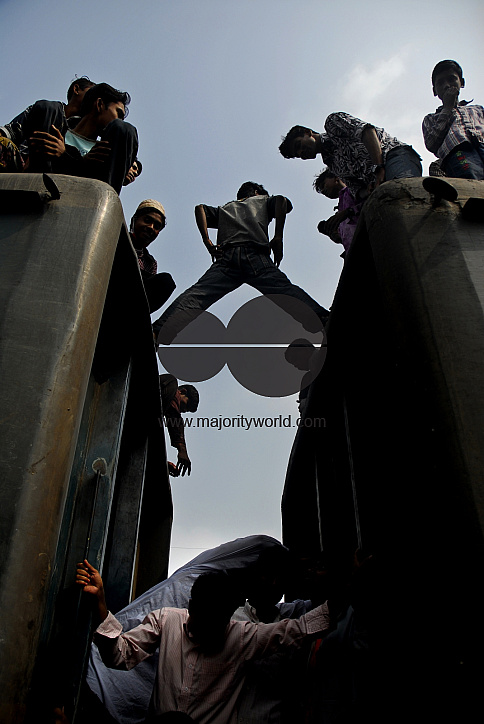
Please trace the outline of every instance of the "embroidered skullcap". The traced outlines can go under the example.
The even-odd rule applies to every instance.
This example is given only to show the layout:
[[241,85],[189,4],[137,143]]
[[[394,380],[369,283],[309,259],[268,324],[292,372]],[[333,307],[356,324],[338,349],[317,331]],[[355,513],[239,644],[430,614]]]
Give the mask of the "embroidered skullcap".
[[155,211],[161,214],[166,222],[166,214],[163,205],[159,202],[153,199],[147,199],[142,201],[137,208],[134,216],[139,216],[142,212],[146,212],[150,210]]

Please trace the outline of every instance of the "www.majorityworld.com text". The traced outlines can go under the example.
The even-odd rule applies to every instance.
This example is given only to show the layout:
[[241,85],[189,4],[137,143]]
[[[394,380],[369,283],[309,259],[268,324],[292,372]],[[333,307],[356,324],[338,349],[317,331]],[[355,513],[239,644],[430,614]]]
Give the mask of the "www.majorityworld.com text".
[[[281,428],[300,427],[323,428],[327,427],[325,418],[313,418],[309,417],[299,418],[294,418],[290,414],[285,416],[281,415],[273,417],[247,417],[243,415],[238,415],[234,417],[224,417],[220,415],[213,417],[187,417],[183,420],[185,428],[205,428],[221,430],[226,428],[248,430],[256,428]],[[173,427],[178,427],[182,422],[180,418],[168,418],[166,421],[167,425]]]

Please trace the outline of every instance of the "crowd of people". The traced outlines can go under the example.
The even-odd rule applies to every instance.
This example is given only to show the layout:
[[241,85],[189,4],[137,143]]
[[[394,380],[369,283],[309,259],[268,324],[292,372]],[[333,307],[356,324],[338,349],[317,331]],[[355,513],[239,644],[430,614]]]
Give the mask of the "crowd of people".
[[[392,136],[384,130],[344,113],[332,113],[326,118],[323,134],[299,125],[290,129],[279,148],[285,158],[313,159],[320,155],[327,168],[314,181],[314,190],[330,198],[338,199],[337,214],[318,224],[318,230],[344,246],[344,257],[350,246],[363,204],[373,190],[386,180],[422,176],[421,159],[412,147]],[[442,60],[433,68],[431,79],[433,92],[442,102],[435,112],[424,117],[422,127],[424,142],[427,149],[437,156],[437,160],[430,164],[429,175],[484,180],[484,107],[459,99],[459,94],[465,83],[461,66],[455,60]]]
[[[277,604],[285,590],[281,580],[287,563],[286,550],[280,547],[276,556],[261,556],[250,580],[238,581],[223,571],[199,576],[192,587],[187,608],[165,607],[150,612],[139,626],[126,632],[107,607],[100,573],[86,560],[77,567],[77,582],[92,601],[99,624],[94,636],[104,661],[110,666],[128,670],[158,651],[158,660],[148,721],[193,721],[199,724],[219,724],[296,721],[325,722],[348,721],[349,704],[362,703],[354,689],[338,682],[331,706],[322,694],[294,714],[294,696],[284,715],[284,701],[291,688],[278,686],[295,662],[309,675],[310,661],[322,692],[329,688],[339,639],[344,639],[353,653],[356,640],[360,651],[365,650],[369,609],[361,592],[347,582],[353,577],[321,575],[320,584],[309,599],[284,614]],[[67,103],[39,100],[0,129],[0,169],[5,172],[49,172],[96,179],[108,183],[118,193],[142,173],[136,128],[126,121],[130,95],[104,83],[96,84],[84,76],[68,86]],[[248,181],[240,186],[235,200],[216,207],[199,204],[195,210],[196,224],[213,263],[200,279],[176,299],[152,325],[157,344],[169,344],[184,327],[215,302],[245,282],[264,294],[277,295],[291,314],[297,314],[291,300],[299,300],[313,312],[313,325],[299,319],[313,333],[324,327],[330,312],[289,280],[281,270],[284,224],[293,204],[283,195],[271,196],[261,184]],[[336,214],[318,225],[318,230],[344,247],[343,255],[348,254],[363,206],[373,190],[388,180],[422,176],[421,159],[414,149],[379,127],[342,112],[328,115],[322,133],[298,124],[289,130],[278,149],[285,158],[315,159],[319,154],[326,166],[313,183],[317,192],[338,201]],[[432,73],[432,89],[443,105],[423,119],[424,145],[438,158],[433,173],[448,177],[484,180],[484,108],[458,98],[465,83],[461,66],[451,59],[438,62]],[[165,209],[159,201],[149,198],[140,203],[129,226],[151,314],[162,307],[176,288],[170,274],[158,273],[157,262],[147,249],[166,225]],[[172,475],[191,473],[191,463],[187,453],[181,414],[198,410],[199,393],[192,385],[181,385],[169,374],[159,378],[163,408],[172,444],[178,451],[178,461],[169,468]],[[302,338],[286,356],[298,368],[308,371],[312,345]],[[293,653],[302,648],[306,651],[305,665]],[[216,244],[209,238],[209,228],[217,229]],[[360,628],[354,621],[361,612],[365,623]],[[273,219],[276,225],[271,239],[268,226]],[[346,674],[354,684],[352,664]],[[271,657],[272,664],[264,668],[264,657]],[[354,568],[361,573],[362,560]]]
[[[256,724],[262,722],[277,724],[296,721],[319,722],[346,721],[365,704],[368,693],[365,683],[372,665],[372,621],[365,604],[374,561],[358,553],[353,560],[333,559],[290,550],[268,536],[248,536],[206,552],[123,610],[118,618],[108,612],[100,573],[86,561],[77,566],[77,580],[93,603],[98,626],[94,639],[96,648],[89,667],[88,684],[105,704],[111,717],[135,724],[144,710],[150,717],[172,711],[182,712],[196,722]],[[139,707],[141,681],[152,687],[152,697]],[[328,668],[332,673],[323,687],[312,687],[313,680]],[[280,602],[288,588],[297,588],[303,598]],[[104,665],[124,672],[109,671]],[[109,696],[114,687],[117,696]]]

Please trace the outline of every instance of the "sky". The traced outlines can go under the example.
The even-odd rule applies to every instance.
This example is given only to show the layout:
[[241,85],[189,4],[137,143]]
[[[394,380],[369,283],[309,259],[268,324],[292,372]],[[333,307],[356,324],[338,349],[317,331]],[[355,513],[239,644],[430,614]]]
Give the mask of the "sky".
[[[165,205],[168,225],[150,247],[160,271],[170,271],[178,286],[173,298],[197,280],[211,263],[196,228],[193,209],[197,203],[219,206],[235,198],[238,187],[249,179],[263,184],[271,194],[284,194],[295,206],[285,223],[283,271],[325,307],[330,307],[342,267],[341,248],[317,232],[317,222],[330,216],[335,203],[313,192],[312,181],[323,166],[321,160],[286,160],[277,152],[282,137],[296,123],[322,132],[327,114],[342,110],[381,127],[415,148],[422,157],[425,174],[433,157],[424,147],[421,132],[422,117],[437,108],[429,77],[437,61],[452,57],[462,65],[467,84],[460,97],[484,103],[482,34],[484,6],[480,0],[436,0],[332,3],[319,0],[119,0],[73,2],[0,0],[0,43],[4,70],[0,92],[1,125],[38,99],[64,100],[70,81],[83,74],[98,82],[104,81],[132,94],[128,121],[138,128],[143,175],[120,194],[127,223],[141,200],[154,197]],[[197,415],[212,418],[291,418],[291,427],[187,429],[186,438],[193,467],[191,477],[172,479],[174,510],[170,573],[205,549],[242,536],[264,533],[281,539],[280,504],[286,467],[296,428],[297,396],[265,397],[242,388],[225,366],[214,378],[197,383],[201,401]],[[246,285],[210,308],[226,326],[240,307],[258,294]],[[176,462],[176,453],[167,440],[168,458]]]

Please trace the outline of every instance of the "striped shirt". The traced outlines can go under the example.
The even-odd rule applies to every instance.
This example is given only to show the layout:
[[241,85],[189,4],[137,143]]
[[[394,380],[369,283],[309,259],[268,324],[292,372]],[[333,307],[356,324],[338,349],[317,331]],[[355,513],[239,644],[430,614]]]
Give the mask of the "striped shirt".
[[226,633],[226,642],[222,651],[211,655],[201,652],[200,647],[189,638],[185,628],[189,616],[187,609],[164,608],[151,612],[140,625],[126,633],[122,633],[122,626],[111,613],[95,632],[95,642],[98,646],[105,664],[113,668],[129,670],[154,653],[159,646],[159,655],[152,699],[152,705],[156,714],[172,711],[184,711],[199,724],[236,724],[236,703],[244,682],[246,662],[279,651],[301,646],[307,636],[330,629],[328,606],[324,604],[298,619],[287,619],[271,624],[257,624],[249,622],[229,621]]
[[457,146],[466,142],[475,142],[484,143],[484,107],[476,105],[470,105],[465,101],[460,101],[459,105],[452,109],[446,109],[442,106],[437,109],[435,113],[429,114],[423,119],[422,128],[425,145],[427,149],[443,160]]

